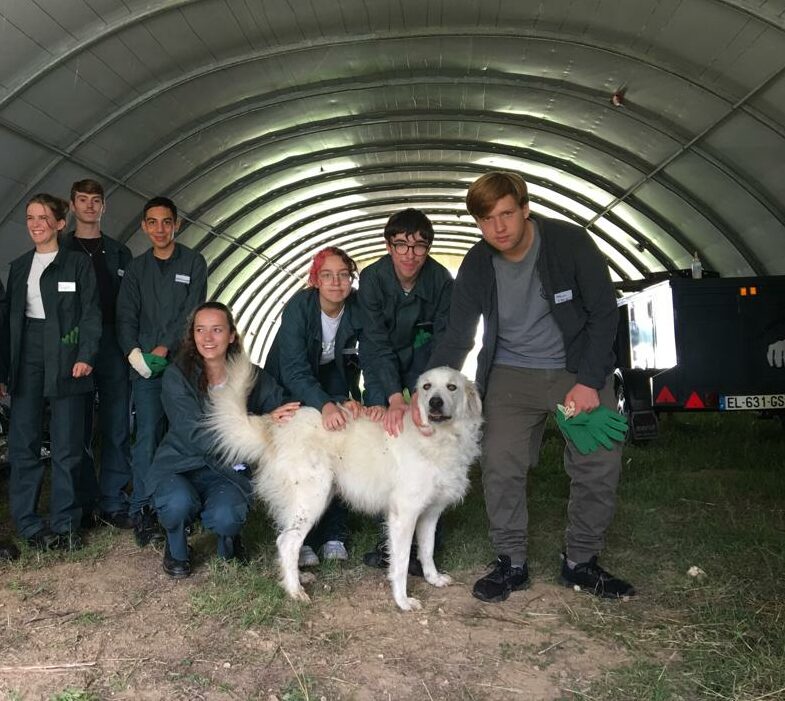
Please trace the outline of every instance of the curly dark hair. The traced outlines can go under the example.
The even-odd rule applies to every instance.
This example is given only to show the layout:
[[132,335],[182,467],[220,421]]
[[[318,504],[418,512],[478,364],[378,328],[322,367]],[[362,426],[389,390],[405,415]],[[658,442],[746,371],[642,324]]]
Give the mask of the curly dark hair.
[[227,360],[243,352],[243,346],[241,337],[237,329],[233,315],[230,309],[224,303],[213,301],[207,301],[200,305],[189,315],[185,332],[179,347],[174,361],[182,371],[187,379],[191,382],[195,382],[198,390],[201,394],[206,394],[208,390],[208,384],[207,375],[204,371],[204,362],[196,347],[194,336],[194,328],[196,315],[202,310],[214,310],[223,312],[226,318],[230,333],[234,333],[235,337],[227,349]]

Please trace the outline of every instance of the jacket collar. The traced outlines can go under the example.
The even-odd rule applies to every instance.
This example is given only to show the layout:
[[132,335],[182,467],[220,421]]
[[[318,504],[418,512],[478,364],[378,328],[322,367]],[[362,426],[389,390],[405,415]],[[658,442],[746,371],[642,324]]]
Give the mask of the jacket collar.
[[[175,241],[175,246],[172,255],[166,260],[173,261],[177,259],[181,256],[182,252],[182,245],[181,245]],[[151,259],[155,259],[153,246],[152,246],[142,255],[147,256]]]
[[[425,280],[429,277],[427,273],[434,264],[429,254],[425,262],[421,268],[412,290],[405,294],[422,298],[426,300],[430,298],[428,287],[429,285]],[[392,260],[392,255],[388,253],[381,260],[381,272],[383,276],[392,281],[397,288],[404,292],[400,282],[397,277]]]

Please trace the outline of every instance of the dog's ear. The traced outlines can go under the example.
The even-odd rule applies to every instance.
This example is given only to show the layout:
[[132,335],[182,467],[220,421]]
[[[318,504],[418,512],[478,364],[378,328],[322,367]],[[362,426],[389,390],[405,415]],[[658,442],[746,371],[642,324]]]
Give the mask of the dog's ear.
[[425,392],[423,392],[419,383],[418,382],[417,393],[417,404],[423,429],[430,430],[430,422],[428,416],[428,408],[425,402]]
[[482,412],[482,403],[475,385],[474,382],[464,378],[464,400],[466,404],[467,413],[472,416],[480,416]]

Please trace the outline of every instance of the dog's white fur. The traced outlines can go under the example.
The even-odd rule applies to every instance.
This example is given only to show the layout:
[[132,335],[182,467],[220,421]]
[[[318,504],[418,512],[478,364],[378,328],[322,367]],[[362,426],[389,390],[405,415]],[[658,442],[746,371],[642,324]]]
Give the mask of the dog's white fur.
[[444,367],[425,372],[418,380],[418,400],[422,417],[428,417],[429,428],[421,432],[406,414],[403,433],[397,437],[388,436],[382,425],[365,418],[350,420],[344,430],[329,432],[322,427],[320,411],[302,407],[290,421],[279,426],[268,416],[247,415],[246,398],[255,379],[255,368],[243,355],[228,365],[228,380],[224,388],[213,393],[207,424],[217,437],[221,453],[231,461],[257,464],[254,483],[255,492],[267,505],[280,530],[277,542],[284,590],[295,599],[306,601],[310,599],[301,586],[298,568],[298,553],[310,528],[319,520],[336,491],[349,505],[370,515],[382,514],[386,519],[390,558],[389,575],[396,604],[403,610],[420,608],[420,601],[407,595],[407,571],[411,544],[416,531],[419,557],[426,581],[439,588],[450,584],[450,577],[437,572],[433,559],[435,526],[442,510],[462,499],[468,487],[468,469],[480,452],[481,403],[473,384],[457,371]]

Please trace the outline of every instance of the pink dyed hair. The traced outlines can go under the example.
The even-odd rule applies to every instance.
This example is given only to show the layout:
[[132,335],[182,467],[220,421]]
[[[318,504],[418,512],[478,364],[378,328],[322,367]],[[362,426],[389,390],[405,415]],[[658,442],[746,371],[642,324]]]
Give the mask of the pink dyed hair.
[[313,259],[308,278],[308,287],[315,287],[318,281],[318,277],[321,270],[327,257],[332,256],[336,256],[340,257],[349,270],[353,279],[357,273],[357,266],[355,262],[344,250],[337,247],[330,246],[323,249],[316,253]]

